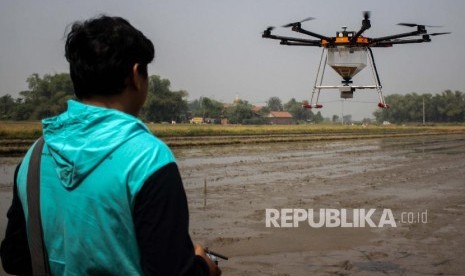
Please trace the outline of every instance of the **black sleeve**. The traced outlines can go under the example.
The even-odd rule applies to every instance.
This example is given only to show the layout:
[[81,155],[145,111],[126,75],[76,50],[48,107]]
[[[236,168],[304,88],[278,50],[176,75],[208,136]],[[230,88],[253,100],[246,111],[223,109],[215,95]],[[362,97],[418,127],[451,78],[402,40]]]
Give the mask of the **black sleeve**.
[[7,213],[8,222],[4,239],[1,244],[0,251],[1,259],[3,268],[8,274],[23,275],[32,275],[32,271],[31,260],[27,237],[26,220],[20,200],[18,196],[16,179],[20,164],[16,168],[14,176],[13,198],[11,206]]
[[187,201],[180,174],[176,163],[170,163],[157,171],[146,181],[136,197],[134,209],[134,221],[136,233],[141,255],[141,266],[145,275],[208,275],[208,267],[205,261],[201,257],[195,256],[192,242],[188,232],[189,219]]

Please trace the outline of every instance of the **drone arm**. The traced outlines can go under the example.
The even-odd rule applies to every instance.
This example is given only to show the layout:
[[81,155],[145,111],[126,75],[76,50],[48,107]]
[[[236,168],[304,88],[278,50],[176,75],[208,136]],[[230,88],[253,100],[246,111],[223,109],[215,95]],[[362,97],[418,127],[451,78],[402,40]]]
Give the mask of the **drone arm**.
[[420,39],[412,39],[404,40],[382,41],[374,44],[370,47],[390,47],[395,44],[410,44],[417,43],[430,42],[431,40],[429,35],[422,35],[424,36]]
[[395,35],[387,36],[378,38],[374,38],[370,40],[370,44],[374,45],[380,42],[387,41],[394,39],[404,38],[406,37],[419,35],[427,33],[426,32],[426,30],[418,30],[416,31],[407,33],[403,33]]
[[296,42],[290,42],[286,40],[282,40],[280,43],[281,45],[296,46],[314,46],[321,47],[321,43],[320,42],[316,43],[312,43]]
[[332,43],[333,39],[325,36],[308,31],[301,28],[300,23],[295,25],[292,28],[293,31],[308,35],[314,37],[318,38],[322,40],[325,40]]
[[[273,34],[263,34],[262,36],[263,38],[267,38],[279,40],[282,42],[286,41],[287,42],[296,42],[300,43],[311,44],[315,46],[321,46],[321,41],[319,40],[313,40],[298,38],[289,37],[272,35]],[[281,44],[290,45],[290,44],[281,43]]]
[[358,37],[365,31],[370,28],[371,28],[371,25],[370,20],[366,19],[362,21],[362,26],[360,30],[351,38],[350,42],[352,43],[356,42]]

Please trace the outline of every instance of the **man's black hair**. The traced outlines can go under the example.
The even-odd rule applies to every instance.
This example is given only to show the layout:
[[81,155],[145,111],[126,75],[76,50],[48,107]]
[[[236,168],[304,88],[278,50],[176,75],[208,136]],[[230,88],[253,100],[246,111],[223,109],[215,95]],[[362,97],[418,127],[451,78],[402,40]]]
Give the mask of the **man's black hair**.
[[72,26],[66,40],[65,53],[66,58],[70,64],[70,75],[74,85],[75,94],[79,99],[92,97],[92,95],[109,96],[121,93],[127,84],[127,79],[131,74],[134,64],[139,63],[139,73],[145,77],[148,75],[147,69],[147,65],[153,60],[155,52],[152,42],[144,36],[142,32],[133,27],[128,21],[120,17],[111,17],[103,15],[83,22],[75,22]]

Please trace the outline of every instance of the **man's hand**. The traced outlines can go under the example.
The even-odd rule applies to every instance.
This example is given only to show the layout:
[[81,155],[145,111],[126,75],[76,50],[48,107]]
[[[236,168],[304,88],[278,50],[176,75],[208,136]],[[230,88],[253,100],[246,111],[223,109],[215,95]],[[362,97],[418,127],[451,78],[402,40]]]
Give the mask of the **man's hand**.
[[201,245],[197,244],[196,246],[195,244],[195,254],[204,258],[209,268],[211,276],[219,276],[221,275],[221,271],[217,265],[207,256],[204,249]]

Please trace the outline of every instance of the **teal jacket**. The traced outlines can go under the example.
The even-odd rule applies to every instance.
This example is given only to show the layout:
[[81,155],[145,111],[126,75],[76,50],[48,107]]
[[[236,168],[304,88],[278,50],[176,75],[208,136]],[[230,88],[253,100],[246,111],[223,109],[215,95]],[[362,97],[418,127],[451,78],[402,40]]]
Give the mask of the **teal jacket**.
[[[43,120],[43,134],[45,143],[42,155],[41,176],[41,210],[45,244],[48,254],[51,271],[55,275],[83,275],[87,274],[100,275],[139,275],[144,273],[141,263],[141,255],[134,220],[134,208],[137,197],[146,182],[163,167],[175,162],[175,158],[167,146],[152,134],[144,124],[135,117],[116,110],[86,105],[72,100],[68,102],[68,110],[59,116]],[[32,150],[28,150],[17,175],[17,191],[27,219],[27,209],[26,183],[29,158]],[[188,236],[185,247],[193,257],[192,244],[185,228],[180,235]],[[181,227],[186,228],[188,223],[183,223]],[[181,186],[180,192],[185,193]]]

